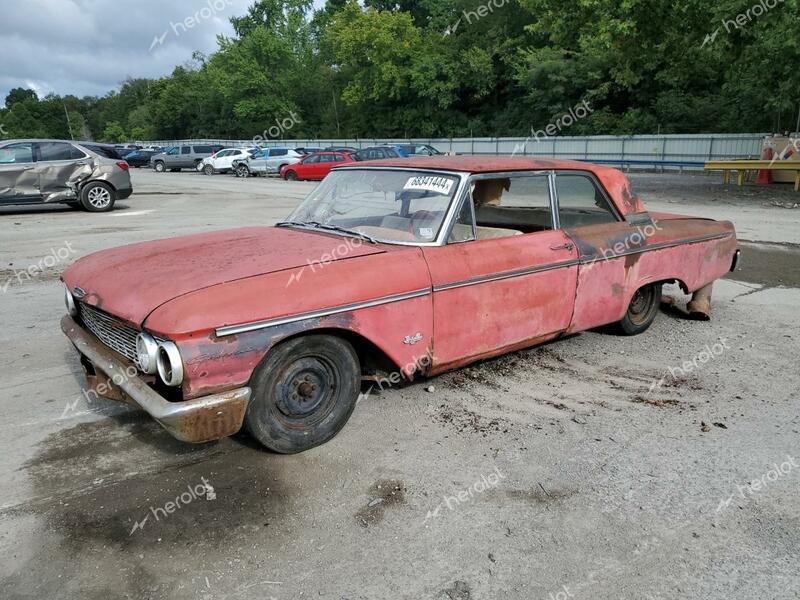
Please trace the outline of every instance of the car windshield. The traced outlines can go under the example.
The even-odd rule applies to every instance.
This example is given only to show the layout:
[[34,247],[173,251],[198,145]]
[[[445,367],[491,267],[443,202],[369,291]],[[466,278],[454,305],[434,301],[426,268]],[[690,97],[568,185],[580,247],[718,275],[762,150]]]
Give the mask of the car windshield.
[[303,226],[347,230],[356,235],[367,236],[384,242],[428,243],[435,241],[444,221],[449,207],[458,188],[459,177],[423,171],[401,170],[345,169],[332,172],[293,213],[283,226]]

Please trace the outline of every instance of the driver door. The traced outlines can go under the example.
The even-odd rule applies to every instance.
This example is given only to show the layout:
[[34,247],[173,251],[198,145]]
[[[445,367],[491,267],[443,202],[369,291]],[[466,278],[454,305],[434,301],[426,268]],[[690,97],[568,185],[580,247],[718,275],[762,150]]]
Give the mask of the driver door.
[[[422,248],[432,277],[434,316],[434,343],[433,372],[439,372],[480,359],[538,343],[554,337],[568,329],[572,317],[577,284],[578,252],[568,235],[554,228],[550,173],[531,172],[522,174],[495,174],[473,178],[445,246]],[[502,190],[497,198],[477,197],[476,188]]]
[[34,142],[21,142],[6,145],[0,148],[0,202],[38,201],[40,197],[39,178],[35,168],[34,155]]

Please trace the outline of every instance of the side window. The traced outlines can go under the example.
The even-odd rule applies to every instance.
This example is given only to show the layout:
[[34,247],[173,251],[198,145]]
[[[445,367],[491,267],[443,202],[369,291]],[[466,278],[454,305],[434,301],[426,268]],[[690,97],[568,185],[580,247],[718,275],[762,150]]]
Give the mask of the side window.
[[469,197],[462,204],[448,239],[448,243],[459,243],[474,240],[475,238],[473,214],[472,213],[472,203]]
[[171,149],[167,152],[167,155],[173,156],[179,154],[180,150],[180,149],[176,147]]
[[183,146],[185,147],[181,147],[181,153],[182,155],[186,155],[191,154],[191,147],[187,146]]
[[305,161],[304,159],[304,164],[314,164],[320,162],[320,155],[311,155],[313,156],[309,156]]
[[288,150],[284,149],[272,149],[274,150],[270,150],[270,157],[274,157],[285,156],[288,154]]
[[22,143],[11,144],[0,149],[0,165],[5,164],[28,163],[33,163],[33,143],[26,142]]
[[541,175],[510,177],[476,180],[472,185],[472,197],[475,209],[478,239],[483,239],[550,230],[554,228],[550,200],[549,179],[547,175]]
[[[193,149],[195,154],[213,154],[215,150],[210,146],[194,146]],[[182,152],[185,153],[187,152]]]
[[339,154],[335,154],[334,157],[335,162],[344,162],[345,160],[345,159],[344,155]]
[[78,152],[71,144],[60,142],[39,142],[40,157],[39,161],[58,161],[73,160],[77,158],[83,158],[83,153]]
[[559,173],[556,177],[556,184],[560,224],[562,228],[617,222],[616,217],[604,194],[589,176],[577,174],[563,174]]

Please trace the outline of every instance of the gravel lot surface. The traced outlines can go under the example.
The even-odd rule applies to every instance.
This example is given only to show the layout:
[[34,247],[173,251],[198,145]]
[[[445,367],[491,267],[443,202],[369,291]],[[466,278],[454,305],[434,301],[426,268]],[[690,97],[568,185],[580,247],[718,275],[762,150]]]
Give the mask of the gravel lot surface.
[[[0,362],[2,366],[0,448],[0,598],[387,599],[715,599],[800,597],[800,443],[799,371],[800,237],[800,196],[789,189],[723,186],[718,175],[634,175],[634,185],[650,209],[733,220],[743,241],[744,269],[715,287],[713,321],[699,324],[665,310],[647,333],[631,339],[593,331],[462,369],[433,379],[368,395],[338,438],[310,452],[288,458],[263,451],[244,433],[214,444],[191,446],[179,443],[142,414],[108,401],[85,401],[79,359],[57,324],[64,312],[59,274],[73,260],[91,252],[132,242],[252,224],[271,224],[286,216],[315,184],[133,171],[135,194],[110,214],[93,215],[62,207],[0,207]],[[66,258],[31,280],[17,281],[15,274],[52,253]],[[179,508],[168,514],[162,508],[179,498]]]

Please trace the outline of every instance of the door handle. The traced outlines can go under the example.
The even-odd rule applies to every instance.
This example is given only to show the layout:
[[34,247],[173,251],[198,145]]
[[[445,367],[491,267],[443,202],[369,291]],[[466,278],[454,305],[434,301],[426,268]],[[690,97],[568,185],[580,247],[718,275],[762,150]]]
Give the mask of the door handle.
[[552,245],[551,244],[550,249],[554,251],[565,250],[570,251],[574,249],[574,244],[568,242],[564,244],[560,245]]

